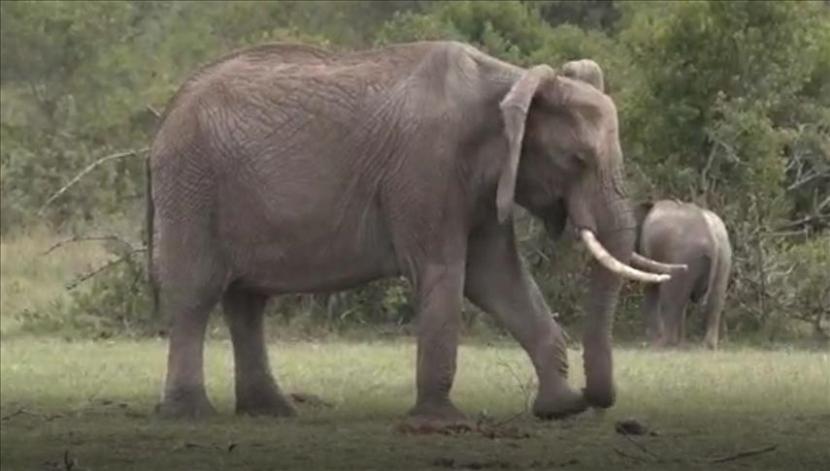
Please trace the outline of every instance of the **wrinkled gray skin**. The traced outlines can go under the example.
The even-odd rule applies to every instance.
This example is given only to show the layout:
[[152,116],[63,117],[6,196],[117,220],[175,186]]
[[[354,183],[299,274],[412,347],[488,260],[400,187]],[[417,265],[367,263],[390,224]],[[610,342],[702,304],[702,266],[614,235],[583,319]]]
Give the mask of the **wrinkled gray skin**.
[[715,213],[692,204],[671,200],[662,200],[654,203],[645,203],[638,206],[635,212],[639,228],[637,246],[638,253],[664,263],[686,264],[689,270],[675,272],[670,280],[658,286],[647,286],[642,306],[642,311],[647,323],[647,335],[654,347],[676,346],[685,341],[685,322],[686,308],[690,301],[699,304],[706,324],[705,345],[712,349],[717,349],[721,319],[732,262],[732,250],[727,231],[723,222]]
[[234,345],[236,412],[285,416],[296,413],[271,374],[263,332],[263,310],[270,295],[299,292],[321,292],[351,288],[375,279],[403,275],[411,281],[418,302],[417,400],[409,415],[430,420],[455,420],[464,417],[451,401],[463,296],[496,317],[526,350],[538,375],[539,387],[533,410],[538,417],[557,418],[580,412],[589,406],[609,407],[616,401],[612,370],[611,327],[621,279],[593,261],[586,304],[587,325],[583,339],[586,385],[582,393],[567,385],[568,361],[563,333],[517,252],[511,210],[514,201],[557,229],[567,216],[576,229],[590,229],[613,256],[625,263],[633,250],[636,222],[623,190],[623,158],[619,144],[616,110],[611,98],[583,83],[557,75],[547,65],[524,69],[493,59],[468,46],[450,42],[423,42],[339,55],[302,45],[269,45],[235,53],[201,69],[183,85],[166,110],[151,151],[153,225],[152,274],[159,291],[162,314],[172,318],[166,380],[159,412],[168,416],[200,416],[213,412],[203,384],[203,345],[209,310],[221,301]]

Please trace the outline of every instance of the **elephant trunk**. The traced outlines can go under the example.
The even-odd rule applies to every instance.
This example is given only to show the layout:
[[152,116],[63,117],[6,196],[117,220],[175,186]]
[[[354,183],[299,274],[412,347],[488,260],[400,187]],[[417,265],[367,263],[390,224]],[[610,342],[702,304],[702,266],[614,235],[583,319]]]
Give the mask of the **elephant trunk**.
[[583,181],[573,198],[569,199],[569,212],[580,235],[593,256],[590,267],[589,286],[584,305],[586,321],[583,337],[583,357],[586,380],[585,398],[590,406],[608,408],[615,402],[615,389],[613,379],[613,362],[611,346],[613,319],[622,283],[622,276],[632,277],[641,281],[654,282],[664,281],[669,276],[643,272],[628,266],[633,251],[636,234],[636,225],[630,204],[622,189],[621,180],[613,178],[600,178]]
[[[614,316],[622,283],[622,277],[596,259],[591,262],[588,293],[584,303],[584,311],[586,315],[586,322],[583,337],[583,358],[586,381],[585,397],[591,406],[607,408],[614,404],[616,396],[613,377],[612,334]],[[611,231],[602,231],[599,235],[599,244],[605,248],[612,257],[624,264],[628,262],[634,245],[635,232],[633,225],[628,228],[621,228]]]

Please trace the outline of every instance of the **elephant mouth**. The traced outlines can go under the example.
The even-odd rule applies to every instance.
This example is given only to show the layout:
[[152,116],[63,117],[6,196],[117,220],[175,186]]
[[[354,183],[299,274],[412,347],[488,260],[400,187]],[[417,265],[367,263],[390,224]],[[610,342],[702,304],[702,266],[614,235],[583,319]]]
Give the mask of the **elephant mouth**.
[[[581,239],[595,259],[603,266],[610,271],[631,280],[649,283],[661,283],[671,279],[672,268],[668,265],[640,256],[636,258],[642,267],[652,269],[661,273],[651,273],[640,270],[622,262],[617,259],[603,247],[591,230],[582,228],[579,232]],[[636,259],[632,256],[632,260]]]

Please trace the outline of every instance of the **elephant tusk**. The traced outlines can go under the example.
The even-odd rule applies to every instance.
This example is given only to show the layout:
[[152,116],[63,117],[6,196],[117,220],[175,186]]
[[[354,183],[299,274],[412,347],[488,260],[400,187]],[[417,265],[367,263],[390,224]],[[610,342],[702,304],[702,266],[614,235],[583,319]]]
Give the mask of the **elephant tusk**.
[[687,271],[689,267],[685,264],[666,264],[646,257],[634,252],[631,257],[631,265],[637,267],[649,270],[656,273],[661,273],[670,274],[676,271]]
[[672,278],[667,274],[654,274],[641,271],[631,267],[619,261],[605,249],[590,230],[582,229],[580,233],[581,238],[591,253],[597,260],[602,265],[607,269],[624,277],[637,281],[652,283],[661,283]]

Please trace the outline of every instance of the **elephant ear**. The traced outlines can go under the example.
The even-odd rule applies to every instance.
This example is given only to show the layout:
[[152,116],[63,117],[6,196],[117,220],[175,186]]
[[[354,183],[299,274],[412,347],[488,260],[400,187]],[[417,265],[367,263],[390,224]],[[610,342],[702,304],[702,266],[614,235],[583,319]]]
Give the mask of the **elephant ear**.
[[588,59],[581,60],[569,61],[562,66],[562,74],[567,77],[583,81],[593,86],[604,93],[604,75],[601,67],[595,61]]
[[546,80],[554,78],[556,74],[552,68],[546,65],[540,65],[527,70],[524,74],[513,86],[501,102],[500,107],[505,127],[504,131],[508,142],[508,158],[504,165],[499,179],[497,193],[497,211],[499,224],[505,222],[511,213],[514,198],[517,173],[521,152],[527,118],[531,103],[540,85]]

